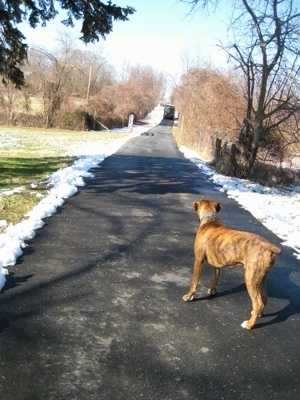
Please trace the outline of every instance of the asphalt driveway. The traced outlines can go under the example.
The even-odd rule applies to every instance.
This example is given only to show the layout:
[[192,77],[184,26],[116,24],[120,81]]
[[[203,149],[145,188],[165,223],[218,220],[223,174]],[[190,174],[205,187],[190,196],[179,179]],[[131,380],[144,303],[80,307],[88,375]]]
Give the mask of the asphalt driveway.
[[243,282],[243,267],[232,267],[222,271],[218,295],[212,299],[206,295],[212,272],[209,266],[205,267],[195,302],[183,303],[182,298],[189,286],[193,261],[193,243],[198,222],[191,203],[200,197],[216,199],[224,205],[219,217],[229,226],[262,234],[277,245],[281,241],[234,201],[214,187],[194,164],[182,157],[172,137],[170,124],[165,121],[150,131],[130,141],[93,171],[96,177],[86,179],[87,185],[65,203],[28,244],[17,265],[9,268],[10,275],[0,299],[0,400],[113,400],[256,399],[300,399],[300,293],[299,262],[286,247],[269,276],[268,285],[269,301],[265,314],[250,332],[239,326],[249,315],[251,307]]

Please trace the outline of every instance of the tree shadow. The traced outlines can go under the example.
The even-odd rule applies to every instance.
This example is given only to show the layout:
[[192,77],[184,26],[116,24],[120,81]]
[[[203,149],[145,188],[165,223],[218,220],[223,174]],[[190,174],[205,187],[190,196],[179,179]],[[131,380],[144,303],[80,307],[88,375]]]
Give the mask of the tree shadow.
[[3,293],[22,284],[27,282],[34,274],[29,274],[22,276],[15,276],[17,275],[13,272],[9,272],[8,276],[7,274],[6,277],[6,282],[2,290],[2,294]]

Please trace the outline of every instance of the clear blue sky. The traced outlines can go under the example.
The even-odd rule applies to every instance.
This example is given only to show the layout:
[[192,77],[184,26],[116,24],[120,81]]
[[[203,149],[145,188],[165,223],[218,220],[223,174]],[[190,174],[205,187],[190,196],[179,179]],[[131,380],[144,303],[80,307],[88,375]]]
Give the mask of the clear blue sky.
[[[190,10],[189,6],[176,0],[153,0],[149,1],[135,0],[115,0],[116,4],[122,6],[131,6],[136,9],[136,13],[130,17],[130,21],[115,23],[113,31],[106,40],[102,40],[96,44],[87,46],[89,50],[101,47],[104,55],[117,70],[121,70],[125,61],[131,65],[139,64],[150,65],[157,70],[166,72],[173,76],[180,75],[184,68],[182,58],[186,59],[186,54],[189,54],[189,60],[200,54],[203,59],[211,62],[217,66],[225,66],[226,55],[215,46],[220,39],[226,41],[226,12],[219,10],[207,16],[199,11],[191,16],[187,16]],[[55,47],[55,38],[66,29],[60,22],[64,16],[58,15],[55,20],[50,23],[46,27],[33,30],[22,24],[22,32],[26,35],[28,44],[42,45],[50,49]],[[79,23],[72,31],[76,39],[80,37]],[[85,46],[78,41],[78,46],[85,48]]]

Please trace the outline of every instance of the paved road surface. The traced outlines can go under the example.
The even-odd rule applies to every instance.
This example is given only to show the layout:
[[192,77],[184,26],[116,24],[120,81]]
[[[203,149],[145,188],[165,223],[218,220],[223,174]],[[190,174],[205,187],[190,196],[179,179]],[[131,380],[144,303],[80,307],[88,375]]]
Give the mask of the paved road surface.
[[212,299],[205,294],[213,271],[206,266],[195,301],[185,304],[181,299],[189,285],[193,260],[193,242],[198,222],[191,203],[200,197],[213,198],[224,203],[220,216],[230,226],[257,232],[279,245],[279,239],[256,221],[249,213],[214,187],[194,164],[183,158],[172,138],[170,125],[166,121],[143,135],[130,141],[93,171],[96,175],[49,220],[30,243],[16,266],[10,268],[11,274],[0,298],[0,400],[115,400],[254,399],[300,399],[300,318],[299,262],[294,258],[290,249],[285,248],[269,278],[268,287],[270,298],[266,313],[252,331],[243,330],[240,325],[249,315],[251,306],[243,284],[243,269],[238,267],[228,268],[222,272],[218,296]]

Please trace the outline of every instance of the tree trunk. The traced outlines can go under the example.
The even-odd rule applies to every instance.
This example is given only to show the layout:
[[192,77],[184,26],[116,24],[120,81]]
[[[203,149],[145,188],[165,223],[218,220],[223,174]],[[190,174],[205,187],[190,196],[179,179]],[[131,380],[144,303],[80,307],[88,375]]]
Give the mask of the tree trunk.
[[221,139],[217,139],[215,145],[215,150],[214,161],[216,169],[223,174],[240,178],[247,178],[252,170],[256,159],[258,148],[258,141],[253,139],[254,138],[253,131],[250,131],[250,124],[245,120],[239,136],[238,144],[229,144],[226,142],[222,143]]
[[236,176],[240,178],[247,178],[252,170],[256,159],[258,148],[258,144],[257,135],[250,126],[249,121],[245,120],[239,135],[238,145],[238,149],[236,153],[237,158],[236,163]]
[[214,161],[215,167],[218,171],[226,175],[231,176],[236,176],[237,164],[237,158],[236,154],[237,152],[237,148],[234,144],[225,142],[226,143],[222,144],[222,140],[217,138],[216,140],[215,149]]

